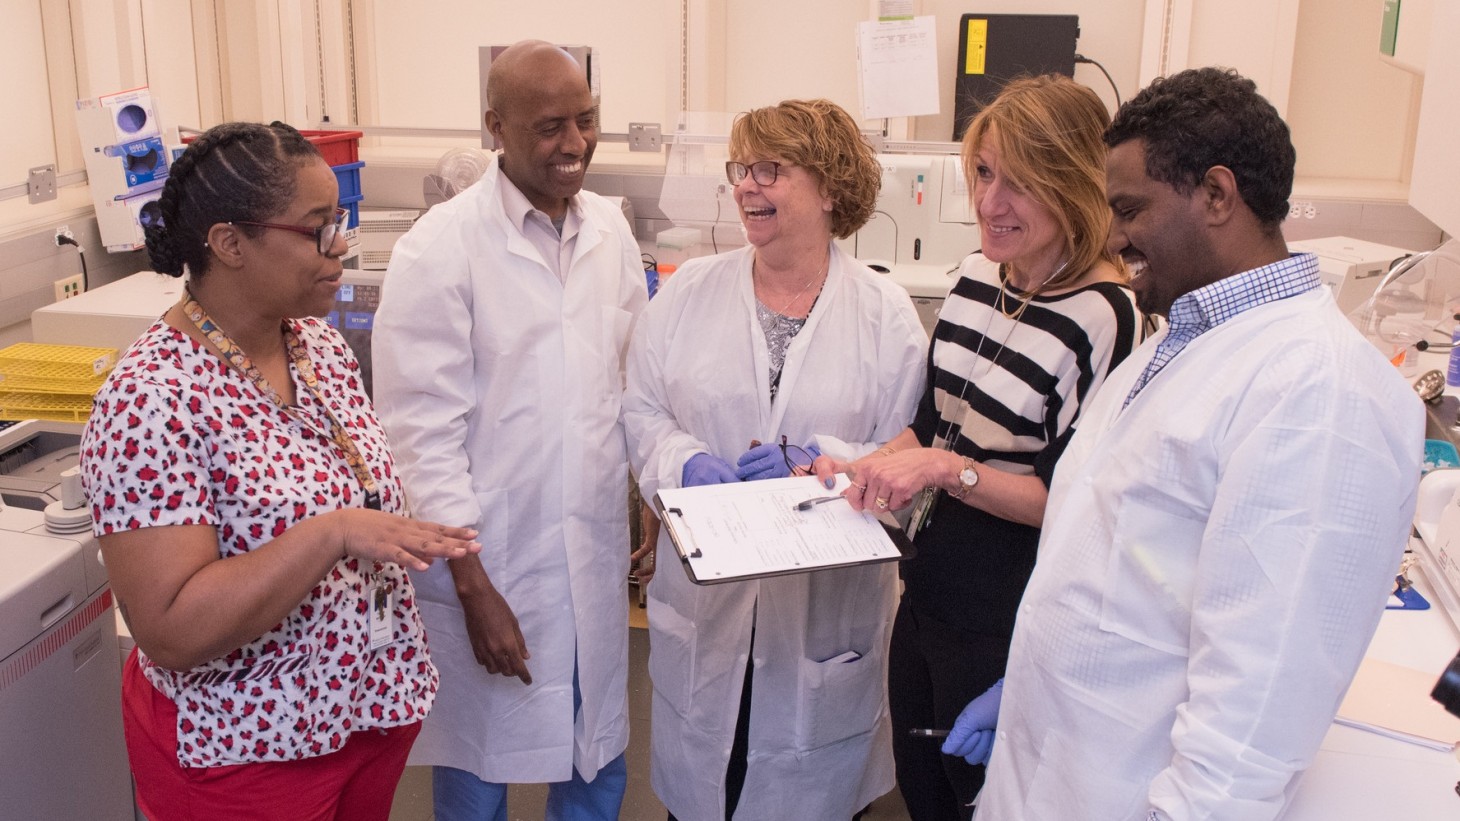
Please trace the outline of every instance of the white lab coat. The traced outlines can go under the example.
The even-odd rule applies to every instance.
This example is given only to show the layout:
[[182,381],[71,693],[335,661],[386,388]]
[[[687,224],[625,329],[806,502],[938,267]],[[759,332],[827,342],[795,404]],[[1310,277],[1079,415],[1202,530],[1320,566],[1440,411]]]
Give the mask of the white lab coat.
[[1144,820],[1152,808],[1173,821],[1265,821],[1282,812],[1298,774],[1310,764],[1377,625],[1413,513],[1422,449],[1423,412],[1413,392],[1335,308],[1327,289],[1319,289],[1252,308],[1199,337],[1165,366],[1122,412],[1122,403],[1162,337],[1155,337],[1123,363],[1084,411],[1052,484],[1036,569],[1023,598],[1012,646],[993,755],[977,813],[980,821]]
[[[488,673],[475,661],[449,571],[442,561],[414,578],[432,656],[443,676],[439,696],[411,755],[411,763],[454,766],[493,783],[567,781],[574,765],[588,779],[626,748],[628,729],[626,706],[628,537],[626,507],[628,465],[621,416],[623,360],[634,319],[648,299],[638,248],[619,210],[586,190],[577,196],[583,222],[565,281],[560,281],[503,212],[495,162],[477,184],[425,214],[394,249],[374,330],[374,399],[395,452],[413,513],[418,518],[479,529],[483,566],[518,618],[527,645],[533,684]],[[573,684],[575,649],[582,696],[581,712],[574,721]]]
[[[747,659],[754,656],[748,771],[736,818],[845,819],[893,786],[885,677],[897,571],[891,563],[708,586],[690,583],[666,534],[660,532],[660,570],[648,587],[653,695],[652,782],[658,796],[679,819],[703,821],[723,816],[725,775]],[[631,348],[625,418],[640,487],[647,499],[663,487],[680,487],[683,465],[695,452],[709,452],[733,465],[753,439],[807,444],[815,435],[828,455],[859,456],[896,435],[911,421],[924,385],[926,338],[907,292],[833,247],[827,281],[806,323],[789,347],[775,404],[769,398],[769,353],[756,313],[750,266],[753,249],[748,248],[689,262],[662,288],[642,318]],[[827,661],[849,651],[862,654],[856,661]]]

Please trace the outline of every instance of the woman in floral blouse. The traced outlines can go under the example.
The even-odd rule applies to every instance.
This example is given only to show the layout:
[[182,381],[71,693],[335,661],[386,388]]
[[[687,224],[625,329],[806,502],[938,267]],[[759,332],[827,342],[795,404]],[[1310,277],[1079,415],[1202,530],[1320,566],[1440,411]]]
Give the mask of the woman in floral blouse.
[[311,143],[289,126],[229,123],[205,132],[175,163],[160,199],[163,225],[147,229],[148,251],[158,272],[188,278],[187,292],[126,353],[99,394],[81,446],[84,480],[110,581],[138,647],[123,676],[124,723],[140,808],[153,821],[196,818],[385,819],[412,740],[434,697],[437,681],[405,569],[478,551],[474,531],[409,520],[387,444],[359,380],[359,365],[340,335],[321,319],[333,306],[346,246],[335,176]]

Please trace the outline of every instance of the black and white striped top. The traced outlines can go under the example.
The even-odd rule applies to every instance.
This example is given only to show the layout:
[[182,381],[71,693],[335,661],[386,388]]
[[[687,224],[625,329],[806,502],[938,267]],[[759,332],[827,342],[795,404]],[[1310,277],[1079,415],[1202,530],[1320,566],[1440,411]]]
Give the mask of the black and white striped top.
[[[942,448],[951,438],[954,451],[997,469],[1021,475],[1038,475],[1048,484],[1064,440],[1080,410],[1113,369],[1141,343],[1141,318],[1129,287],[1105,281],[1055,295],[1034,297],[1015,321],[999,309],[999,266],[975,254],[966,259],[936,323],[929,355],[929,381],[912,427],[922,445]],[[918,555],[902,567],[909,597],[936,618],[969,629],[1011,635],[1015,607],[1034,562],[1039,530],[1002,519],[945,497],[917,539]],[[1004,298],[1004,309],[1014,314],[1026,295],[1010,290]]]
[[[1140,343],[1140,317],[1129,288],[1111,283],[1098,283],[1055,296],[1036,296],[1015,321],[999,309],[999,267],[977,255],[967,258],[940,314],[930,350],[930,382],[914,426],[923,444],[944,448],[946,440],[955,439],[954,450],[998,469],[1026,475],[1034,472],[1035,457],[1070,428],[1080,408],[1118,362]],[[1010,288],[1002,306],[1013,314],[1025,296]]]

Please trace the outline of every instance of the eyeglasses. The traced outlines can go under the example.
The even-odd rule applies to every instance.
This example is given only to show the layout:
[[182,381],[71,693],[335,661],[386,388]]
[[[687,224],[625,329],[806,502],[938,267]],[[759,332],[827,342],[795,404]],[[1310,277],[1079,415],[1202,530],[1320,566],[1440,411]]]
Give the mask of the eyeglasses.
[[790,476],[811,475],[813,458],[806,450],[797,445],[789,444],[786,435],[781,435],[779,446]]
[[771,161],[759,161],[748,165],[743,163],[728,160],[725,165],[727,178],[732,186],[737,185],[748,176],[752,177],[758,185],[767,186],[774,184],[783,165],[782,163]]
[[231,225],[244,225],[285,230],[315,238],[318,252],[322,255],[329,256],[338,237],[343,236],[350,212],[343,208],[337,208],[334,213],[333,220],[320,227],[312,228],[294,225],[248,221],[241,220],[230,222]]

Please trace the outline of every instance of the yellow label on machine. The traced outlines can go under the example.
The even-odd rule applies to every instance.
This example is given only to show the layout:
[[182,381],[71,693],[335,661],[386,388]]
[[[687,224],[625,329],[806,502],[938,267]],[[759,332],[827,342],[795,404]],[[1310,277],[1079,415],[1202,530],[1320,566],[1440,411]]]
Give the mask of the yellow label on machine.
[[985,73],[985,68],[987,52],[987,42],[988,20],[984,19],[973,19],[968,21],[967,30],[965,69],[965,75],[981,75]]

